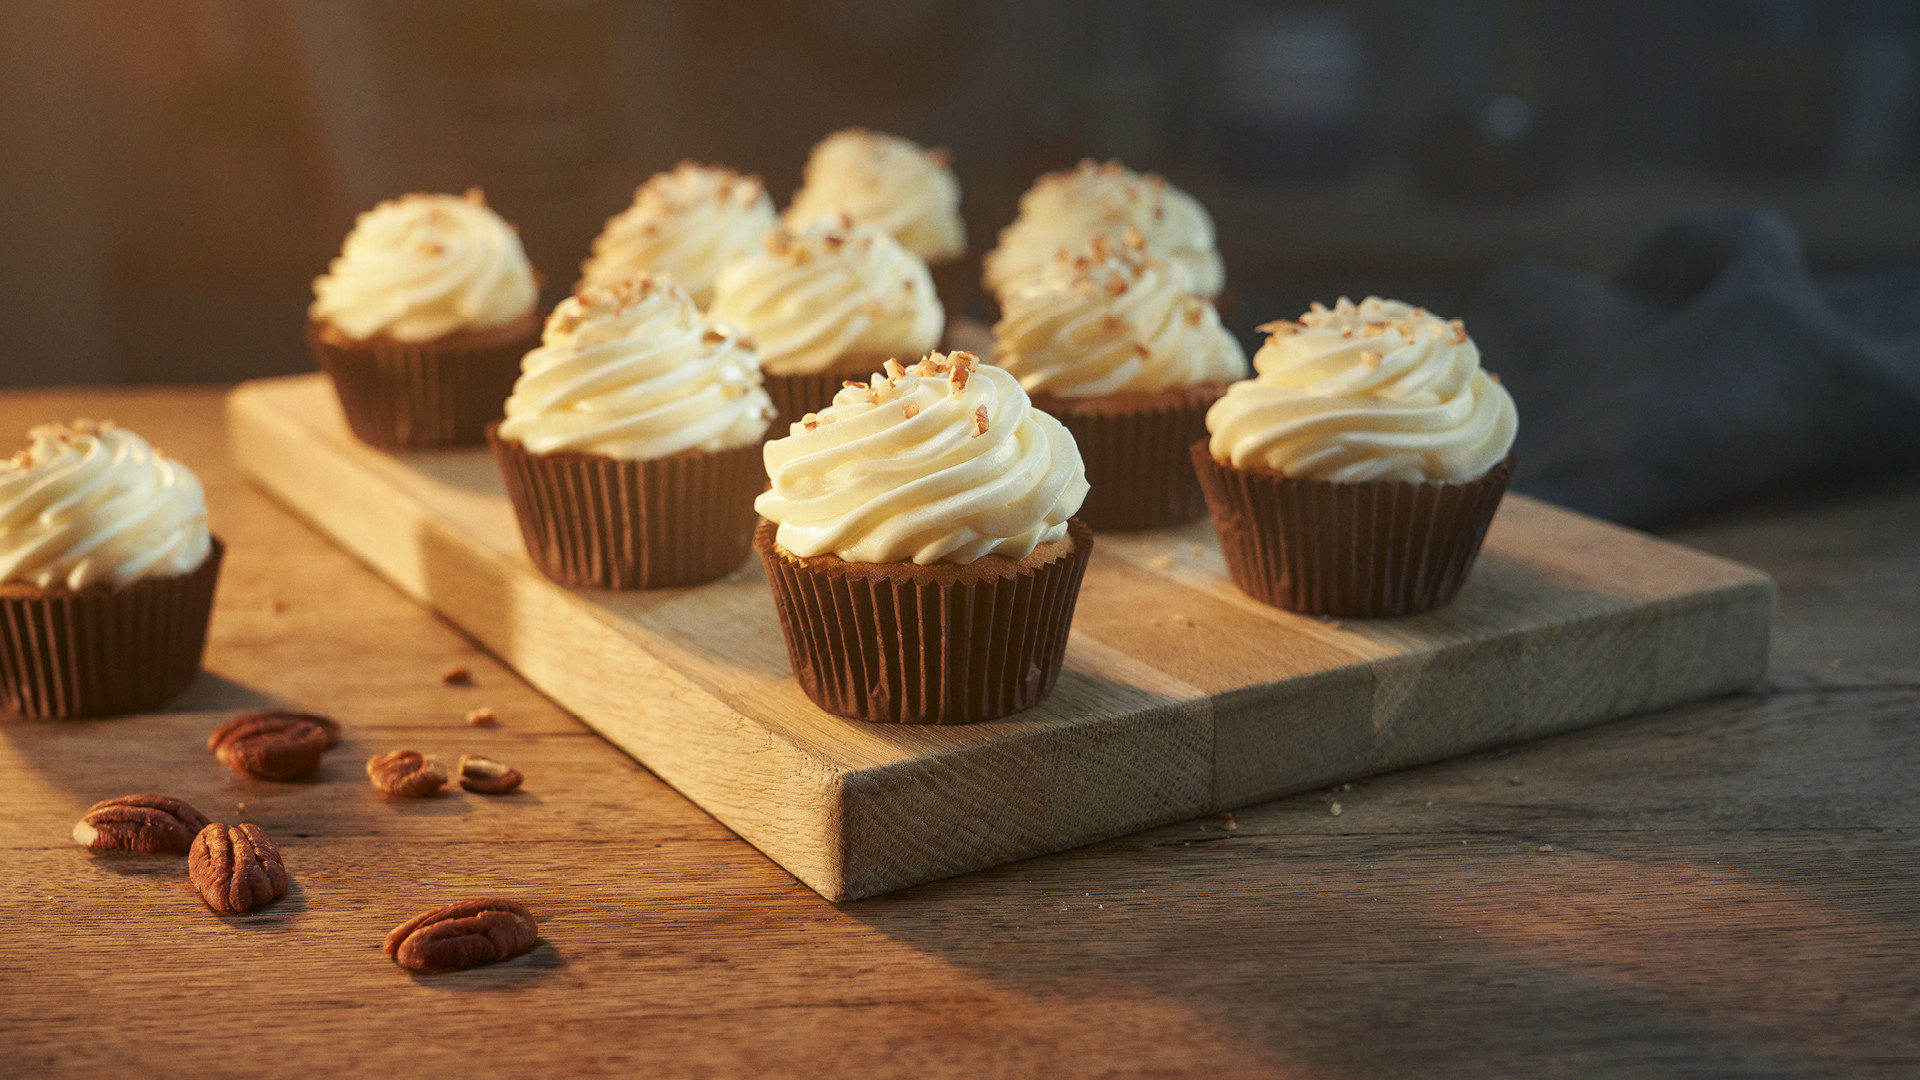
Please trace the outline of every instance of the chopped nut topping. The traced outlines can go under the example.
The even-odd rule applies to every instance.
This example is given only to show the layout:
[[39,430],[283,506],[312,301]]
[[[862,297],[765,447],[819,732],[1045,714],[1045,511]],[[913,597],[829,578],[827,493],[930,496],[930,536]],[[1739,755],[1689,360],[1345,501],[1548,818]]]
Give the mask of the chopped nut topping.
[[884,363],[884,368],[890,381],[901,379],[906,374],[905,370],[895,358],[888,358]]
[[710,328],[703,332],[701,340],[706,344],[715,344],[726,341],[729,338],[727,334],[719,330]]
[[1185,321],[1191,326],[1197,327],[1202,323],[1204,312],[1201,304],[1195,303],[1187,306],[1183,314]]
[[974,422],[975,430],[973,439],[983,435],[988,431],[988,415],[986,406],[983,404],[976,407],[974,414]]
[[1142,358],[1151,358],[1151,352],[1148,346],[1143,343],[1135,342],[1132,347],[1133,351]]
[[903,404],[902,409],[902,417],[909,420],[917,416],[920,410],[915,404],[908,402]]

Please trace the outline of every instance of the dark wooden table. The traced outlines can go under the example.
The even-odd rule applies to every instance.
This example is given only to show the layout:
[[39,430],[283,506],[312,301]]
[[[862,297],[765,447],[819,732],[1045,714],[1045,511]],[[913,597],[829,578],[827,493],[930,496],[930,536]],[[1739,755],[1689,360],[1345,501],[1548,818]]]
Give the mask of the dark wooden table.
[[[0,430],[17,445],[30,423],[82,415],[115,418],[189,462],[206,481],[214,525],[230,546],[203,679],[165,713],[75,724],[0,718],[0,1073],[9,1076],[411,1074],[746,1076],[1888,1076],[1920,1076],[1920,477],[1770,506],[1676,534],[1677,539],[1770,570],[1782,589],[1772,674],[1750,693],[1179,825],[848,905],[823,900],[247,485],[226,462],[216,389],[0,394]],[[214,916],[190,890],[181,859],[90,856],[67,836],[82,809],[102,797],[149,789],[183,796],[218,820],[257,822],[280,842],[293,883],[284,901],[246,919]],[[380,954],[383,933],[422,908],[488,893],[522,899],[543,921],[537,951],[495,968],[416,979]],[[210,759],[203,737],[234,709],[284,702],[339,716],[349,733],[312,784],[242,780]],[[468,749],[513,762],[530,777],[522,796],[384,802],[363,779],[366,756],[405,745],[451,758]],[[439,676],[454,663],[471,667],[477,687],[445,687]],[[501,716],[496,728],[469,727],[464,714],[484,704]]]

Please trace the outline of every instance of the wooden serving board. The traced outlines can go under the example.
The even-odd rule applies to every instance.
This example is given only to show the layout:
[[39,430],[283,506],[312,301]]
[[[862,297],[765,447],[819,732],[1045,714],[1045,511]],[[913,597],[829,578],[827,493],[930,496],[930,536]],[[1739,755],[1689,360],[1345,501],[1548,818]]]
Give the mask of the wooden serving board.
[[627,593],[564,589],[536,573],[526,557],[494,463],[485,450],[391,456],[355,442],[320,374],[244,383],[228,399],[230,439],[237,464],[321,531],[502,657],[530,682],[827,898],[853,899],[1314,787],[1590,724],[1749,685],[1766,670],[1774,584],[1756,570],[1514,495],[1505,500],[1471,580],[1454,604],[1419,618],[1338,623],[1283,613],[1247,599],[1229,583],[1209,524],[1099,540],[1085,578],[1063,676],[1047,703],[1014,719],[949,729],[871,725],[824,714],[795,685],[758,560],[703,588]]

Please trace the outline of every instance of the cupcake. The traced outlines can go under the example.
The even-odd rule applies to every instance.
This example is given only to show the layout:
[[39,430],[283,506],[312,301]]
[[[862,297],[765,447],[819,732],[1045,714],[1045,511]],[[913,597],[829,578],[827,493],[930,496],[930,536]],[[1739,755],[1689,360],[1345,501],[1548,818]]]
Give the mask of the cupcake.
[[796,228],[845,214],[855,222],[879,227],[927,263],[950,318],[957,309],[965,287],[961,262],[966,250],[966,230],[959,212],[960,188],[944,148],[928,149],[907,139],[853,127],[828,136],[814,146],[804,170],[802,186],[783,217],[789,227]]
[[546,323],[541,345],[527,354],[502,421],[487,430],[530,557],[542,572],[565,585],[620,589],[691,585],[722,577],[748,558],[755,521],[753,499],[765,486],[759,450],[773,415],[753,351],[736,337],[708,326],[688,293],[664,276],[643,276],[608,286],[589,286],[558,305]]
[[1097,236],[1090,248],[1070,258],[1062,254],[1048,270],[1003,298],[1002,317],[994,328],[993,362],[1015,376],[1038,407],[1060,419],[1072,433],[1084,459],[1091,490],[1079,515],[1097,530],[1131,530],[1171,526],[1198,517],[1206,510],[1190,460],[1189,447],[1206,434],[1205,413],[1231,382],[1246,375],[1246,356],[1207,298],[1193,293],[1185,267],[1144,253],[1141,234],[1130,228],[1119,245]]
[[719,277],[708,317],[749,335],[757,346],[769,393],[781,417],[789,421],[827,406],[848,378],[863,380],[887,359],[922,356],[939,342],[945,317],[925,263],[878,227],[856,224],[843,215],[839,220],[768,233],[761,251],[731,264]]
[[1188,271],[1194,291],[1210,297],[1218,296],[1224,285],[1224,268],[1216,249],[1212,219],[1196,199],[1154,174],[1137,174],[1117,162],[1098,164],[1089,160],[1072,169],[1044,175],[1020,198],[1018,218],[999,233],[998,246],[985,257],[983,281],[989,293],[1002,300],[1022,282],[1045,273],[1061,252],[1083,251],[1097,236],[1118,243],[1129,227],[1141,233],[1149,252]]
[[82,717],[136,712],[156,707],[188,687],[200,667],[223,548],[208,532],[203,488],[194,473],[126,429],[85,421],[32,428],[29,447],[0,465],[0,707],[31,716]]
[[631,207],[608,219],[581,268],[580,286],[612,285],[647,272],[668,273],[703,309],[711,303],[715,278],[726,265],[758,250],[763,237],[778,226],[774,206],[758,176],[744,176],[723,166],[703,166],[688,160],[668,172],[657,173],[636,189]]
[[538,285],[514,228],[487,207],[478,188],[462,196],[412,194],[384,202],[359,216],[327,273],[314,281],[315,299],[309,310],[307,341],[320,368],[331,377],[350,428],[364,442],[389,451],[481,444],[485,425],[496,418],[517,374],[519,358],[539,340]]
[[1402,303],[1371,297],[1356,305],[1343,298],[1332,310],[1317,304],[1298,320],[1265,325],[1270,338],[1254,358],[1255,378],[1234,384],[1206,415],[1210,439],[1193,444],[1192,454],[1231,575],[1242,590],[1266,603],[1307,614],[1362,617],[1416,614],[1449,602],[1462,586],[1512,473],[1516,412],[1510,394],[1480,367],[1479,352],[1463,326]]
[[788,436],[765,444],[765,465],[772,485],[754,504],[764,519],[754,539],[767,571],[796,679],[810,698],[827,712],[872,721],[950,725],[990,720],[1031,707],[1048,696],[1058,676],[1093,533],[1073,515],[1089,489],[1073,438],[1056,419],[1034,408],[1014,377],[965,353],[935,354],[907,368],[892,360],[866,383],[849,383],[827,408],[792,425]]

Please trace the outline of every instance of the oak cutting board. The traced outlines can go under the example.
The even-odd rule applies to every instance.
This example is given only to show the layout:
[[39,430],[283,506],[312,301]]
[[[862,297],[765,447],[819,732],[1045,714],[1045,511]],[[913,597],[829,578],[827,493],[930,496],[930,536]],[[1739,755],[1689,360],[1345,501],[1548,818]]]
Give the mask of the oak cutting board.
[[323,375],[244,383],[228,399],[230,437],[236,461],[267,490],[405,591],[437,609],[551,697],[827,898],[849,900],[1285,794],[1737,689],[1758,680],[1766,667],[1775,588],[1762,572],[1514,495],[1506,498],[1472,577],[1456,602],[1424,617],[1339,623],[1292,615],[1249,601],[1230,584],[1208,523],[1158,533],[1099,537],[1085,578],[1063,675],[1050,701],[1011,720],[947,729],[870,725],[824,714],[793,683],[771,599],[757,559],[707,587],[632,593],[563,589],[528,563],[494,463],[485,450],[386,455],[352,439]]

